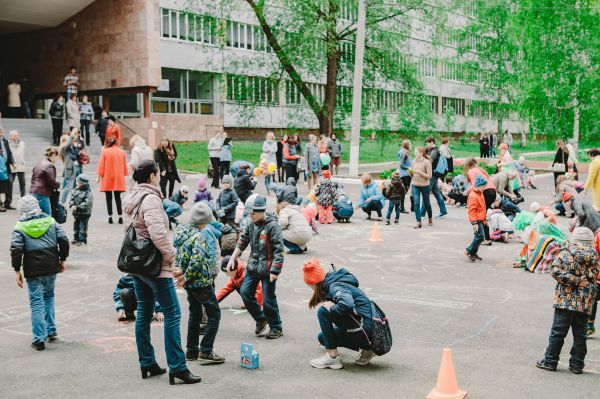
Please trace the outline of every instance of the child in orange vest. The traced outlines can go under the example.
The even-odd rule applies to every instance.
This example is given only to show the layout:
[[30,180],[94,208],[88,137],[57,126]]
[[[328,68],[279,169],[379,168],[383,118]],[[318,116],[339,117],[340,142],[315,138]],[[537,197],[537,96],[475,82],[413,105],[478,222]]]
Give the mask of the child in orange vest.
[[468,196],[467,202],[468,216],[474,231],[474,237],[472,243],[465,249],[465,255],[470,262],[475,262],[475,260],[482,260],[477,253],[480,246],[484,239],[484,226],[486,223],[486,207],[483,192],[488,183],[486,178],[480,174],[475,179],[473,188]]
[[[235,290],[239,295],[240,288],[244,279],[245,275],[245,264],[240,260],[236,261],[236,266],[235,275],[229,279],[225,286],[218,291],[216,298],[219,303]],[[262,308],[263,305],[263,296],[261,283],[259,281],[255,296],[257,301]],[[226,272],[227,270],[227,265],[230,259],[230,256],[225,256],[221,262],[222,270]]]

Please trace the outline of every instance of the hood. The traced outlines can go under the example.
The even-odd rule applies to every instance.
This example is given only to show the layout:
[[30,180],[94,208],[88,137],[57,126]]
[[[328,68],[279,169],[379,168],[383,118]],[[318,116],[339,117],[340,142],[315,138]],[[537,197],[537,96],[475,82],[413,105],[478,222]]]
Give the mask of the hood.
[[51,225],[55,223],[53,218],[45,214],[39,214],[32,216],[26,217],[22,219],[16,224],[14,229],[22,232],[33,238],[38,238],[45,234]]
[[159,188],[148,184],[144,183],[142,184],[137,184],[131,189],[124,202],[123,208],[125,213],[131,216],[136,209],[140,202],[143,196],[147,194],[151,194],[158,195],[162,203],[163,198]]
[[147,146],[145,140],[141,138],[138,138],[135,142],[134,147],[142,149],[145,149]]
[[299,212],[297,213],[302,213],[302,208],[300,206],[296,205],[289,205],[284,208],[284,209],[288,208],[292,211]]
[[288,177],[286,181],[286,184],[289,185],[296,186],[296,181],[294,177]]
[[339,270],[327,273],[324,282],[324,288],[327,292],[331,285],[338,282],[345,283],[352,285],[352,286],[359,287],[359,283],[356,277],[344,268],[339,269]]
[[194,226],[188,223],[180,223],[176,228],[173,237],[173,243],[176,248],[180,247],[191,237],[200,231]]
[[247,173],[245,169],[239,169],[236,175],[236,177],[239,177],[247,175]]

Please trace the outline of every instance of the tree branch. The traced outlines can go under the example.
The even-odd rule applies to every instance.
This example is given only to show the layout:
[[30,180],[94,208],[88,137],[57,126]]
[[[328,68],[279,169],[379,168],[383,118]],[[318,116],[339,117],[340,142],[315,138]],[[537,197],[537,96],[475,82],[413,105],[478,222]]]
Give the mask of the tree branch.
[[[365,26],[368,27],[378,24],[387,20],[393,19],[401,15],[403,15],[410,11],[416,9],[413,7],[409,7],[395,13],[384,16],[371,21],[368,21]],[[355,32],[357,28],[356,24],[352,24],[347,27],[338,34],[338,40],[342,40],[349,36]],[[354,28],[350,29],[351,26],[354,26]]]

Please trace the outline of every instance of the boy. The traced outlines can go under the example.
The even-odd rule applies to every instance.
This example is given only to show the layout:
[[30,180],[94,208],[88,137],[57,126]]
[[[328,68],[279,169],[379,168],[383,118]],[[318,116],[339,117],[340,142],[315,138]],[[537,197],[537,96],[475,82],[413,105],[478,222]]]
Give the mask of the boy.
[[74,240],[71,242],[76,246],[87,245],[87,237],[88,223],[92,212],[93,202],[93,198],[89,182],[89,177],[84,174],[80,174],[76,180],[77,184],[75,189],[72,190],[69,205],[74,217]]
[[182,208],[184,204],[188,201],[189,195],[189,187],[186,185],[182,185],[181,187],[174,192],[170,199],[172,201],[178,203]]
[[69,241],[67,235],[52,217],[42,212],[35,197],[28,195],[19,199],[19,211],[22,217],[15,226],[12,234],[11,249],[12,266],[16,273],[16,281],[19,288],[23,288],[23,277],[20,272],[22,266],[28,286],[33,337],[31,346],[38,351],[44,350],[46,338],[50,343],[57,339],[55,320],[54,290],[57,273],[62,273],[65,269],[65,262],[69,254]]
[[384,189],[384,195],[389,201],[387,213],[386,218],[386,225],[390,225],[390,221],[393,209],[395,211],[395,217],[394,224],[399,224],[399,219],[400,213],[401,201],[404,197],[406,193],[406,190],[401,180],[400,175],[398,170],[393,172],[390,182],[388,186]]
[[561,350],[565,339],[571,328],[573,336],[573,345],[570,352],[569,370],[575,374],[582,374],[584,367],[584,361],[587,350],[586,339],[586,328],[587,316],[591,314],[595,299],[596,281],[599,269],[598,262],[598,255],[594,247],[594,235],[588,227],[576,227],[573,232],[567,247],[560,252],[553,262],[551,269],[552,276],[557,282],[555,290],[554,319],[549,338],[549,343],[543,359],[536,363],[537,367],[545,370],[556,371]]
[[[235,272],[233,276],[229,279],[227,283],[224,287],[220,289],[216,296],[217,300],[219,303],[234,291],[240,293],[240,289],[242,285],[245,275],[245,264],[241,261],[235,261]],[[255,298],[262,309],[263,303],[263,297],[261,284],[259,283],[257,287]],[[221,267],[222,271],[227,272],[227,266],[231,256],[227,256],[222,259],[221,263]]]
[[[215,266],[220,258],[220,249],[217,239],[207,226],[213,219],[212,209],[204,200],[195,204],[190,210],[189,223],[181,224],[177,226],[174,236],[174,245],[177,251],[175,262],[176,269],[173,274],[178,288],[186,288],[190,312],[188,323],[188,328],[186,360],[200,360],[205,364],[220,364],[225,362],[225,358],[217,354],[212,350],[219,327],[221,312],[215,295],[214,284]],[[205,332],[199,349],[200,326],[203,314],[203,307],[206,311],[207,321]]]
[[[246,207],[249,211],[249,217],[251,221],[243,230],[236,248],[227,265],[229,276],[235,272],[235,263],[246,248],[250,245],[251,251],[246,269],[246,275],[243,281],[240,291],[245,306],[256,322],[255,335],[260,336],[269,324],[270,330],[265,339],[276,339],[283,336],[282,324],[275,292],[276,288],[276,282],[283,266],[283,242],[281,229],[276,216],[266,211],[267,204],[265,197],[257,195],[246,200]],[[264,298],[264,313],[255,298],[257,287],[261,281]]]
[[475,260],[482,260],[477,253],[480,246],[484,239],[484,226],[486,223],[486,206],[482,191],[487,184],[487,181],[480,173],[476,178],[472,189],[467,200],[467,204],[468,216],[474,231],[474,237],[472,243],[465,249],[465,255],[470,262],[475,262]]
[[220,218],[222,223],[227,224],[231,226],[235,226],[235,215],[237,206],[239,202],[239,199],[236,193],[232,188],[234,181],[233,177],[230,175],[225,175],[222,180],[223,188],[218,197],[216,203],[216,211]]
[[322,173],[323,179],[319,182],[315,188],[315,194],[317,197],[317,202],[319,214],[319,224],[330,224],[334,221],[333,210],[333,205],[337,198],[337,184],[330,180],[331,174],[329,170],[324,170]]
[[[133,279],[130,274],[126,273],[120,278],[113,293],[113,300],[115,304],[115,309],[118,314],[118,320],[120,322],[129,320],[134,321],[136,317],[134,312],[137,310],[137,299],[135,293]],[[159,304],[156,300],[153,319],[159,322],[164,322],[164,317]]]

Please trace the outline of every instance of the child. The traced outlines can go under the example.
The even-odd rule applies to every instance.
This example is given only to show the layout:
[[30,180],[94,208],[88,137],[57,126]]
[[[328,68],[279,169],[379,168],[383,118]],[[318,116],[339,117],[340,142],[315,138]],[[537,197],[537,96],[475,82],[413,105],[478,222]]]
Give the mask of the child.
[[285,202],[295,205],[298,205],[298,194],[296,185],[296,181],[294,177],[288,177],[286,181],[286,185],[281,189],[278,188],[276,192],[277,201],[278,203]]
[[509,238],[514,234],[514,228],[512,222],[508,218],[502,211],[503,210],[497,208],[495,209],[489,209],[487,212],[487,222],[490,228],[490,236],[493,241],[501,241],[507,243],[509,242]]
[[466,207],[467,199],[467,193],[470,188],[470,184],[467,182],[466,178],[463,174],[459,174],[453,178],[452,185],[452,190],[448,193],[448,197],[452,200],[460,207]]
[[522,212],[518,205],[513,202],[507,198],[499,196],[501,197],[498,201],[499,195],[496,196],[496,201],[492,204],[492,208],[498,208],[502,210],[502,211],[508,218],[511,222],[516,216],[516,214]]
[[354,207],[352,201],[346,193],[340,191],[338,198],[338,200],[334,203],[333,208],[333,215],[340,223],[343,222],[349,223],[350,219],[353,215],[354,211]]
[[269,172],[268,167],[269,163],[267,154],[263,153],[262,153],[260,157],[260,161],[259,166],[264,176],[264,181],[266,189],[268,196],[270,193],[270,187],[272,176],[273,174]]
[[337,185],[331,179],[331,172],[325,169],[322,173],[323,178],[317,185],[315,189],[315,194],[317,197],[317,204],[319,212],[319,223],[324,224],[330,224],[333,222],[334,218],[332,209],[333,205],[337,198]]
[[178,188],[171,197],[170,200],[177,203],[181,206],[183,207],[183,206],[187,201],[189,197],[189,187],[186,185],[182,185],[179,190]]
[[[134,321],[136,317],[134,312],[137,310],[137,299],[135,293],[133,279],[130,274],[126,273],[120,278],[113,293],[113,300],[115,304],[115,309],[118,315],[118,321],[128,321],[126,320]],[[153,319],[160,322],[164,322],[164,317],[159,304],[156,300]]]
[[19,288],[23,288],[23,276],[20,271],[22,267],[28,286],[33,338],[31,346],[38,351],[45,350],[45,340],[52,342],[57,339],[55,320],[54,290],[57,273],[62,273],[65,269],[65,262],[69,254],[69,241],[67,235],[52,217],[42,212],[37,199],[31,195],[26,195],[20,199],[18,204],[21,218],[14,227],[10,248],[12,261],[12,266],[16,273],[16,280]]
[[486,224],[486,210],[485,201],[483,195],[483,191],[488,183],[486,177],[485,179],[480,173],[476,178],[472,189],[468,197],[467,202],[468,216],[474,231],[474,237],[472,243],[466,248],[465,253],[468,260],[472,262],[476,260],[483,260],[477,253],[480,246],[484,239],[484,224]]
[[[213,346],[219,327],[221,312],[214,291],[214,282],[215,266],[220,258],[220,250],[217,239],[207,226],[214,220],[212,210],[206,202],[200,201],[193,206],[190,211],[189,223],[181,224],[177,227],[174,237],[174,245],[177,251],[175,262],[176,269],[173,274],[178,288],[185,288],[189,305],[190,313],[188,323],[188,328],[186,360],[200,360],[205,364],[219,364],[224,362],[225,358],[213,352]],[[205,333],[199,349],[200,326],[204,308],[206,310],[207,322]]]
[[93,202],[93,198],[89,182],[89,177],[84,174],[80,174],[76,180],[76,188],[72,190],[69,205],[74,217],[74,239],[72,243],[77,246],[83,245],[87,245],[87,237],[88,223],[92,212]]
[[[228,281],[224,287],[220,289],[216,296],[217,300],[219,303],[235,290],[239,294],[245,275],[245,265],[240,259],[234,263],[235,267],[235,273]],[[263,296],[261,284],[260,282],[257,287],[255,298],[261,307],[263,307]],[[230,259],[230,256],[225,256],[221,262],[221,270],[227,273],[227,265]]]
[[525,164],[526,160],[523,156],[520,156],[518,160],[515,165],[520,177],[520,181],[525,182],[525,188],[538,189],[533,183],[532,178],[534,176],[534,172],[528,169]]
[[210,191],[206,186],[206,178],[205,176],[201,176],[198,182],[198,190],[197,190],[195,195],[194,202],[195,203],[202,201],[206,201],[210,206],[212,203],[212,199],[213,201],[212,195]]
[[314,234],[318,234],[318,228],[315,219],[317,215],[317,209],[315,204],[314,203],[310,203],[302,207],[302,212],[305,218],[311,227]]
[[398,225],[399,221],[401,200],[406,195],[406,190],[401,180],[400,175],[397,169],[392,175],[391,179],[384,191],[384,195],[389,201],[388,209],[386,219],[386,225],[390,225],[390,219],[392,214],[392,210],[396,209],[395,210],[395,218],[394,223]]
[[584,367],[584,361],[587,350],[586,324],[587,316],[591,314],[595,298],[596,279],[599,272],[598,255],[594,247],[594,233],[586,227],[576,227],[573,232],[568,246],[559,253],[552,263],[551,272],[552,276],[557,282],[555,290],[554,318],[548,345],[543,359],[536,363],[537,367],[545,370],[556,371],[563,343],[570,329],[572,329],[573,339],[573,345],[570,353],[569,370],[575,374],[582,374]]
[[167,199],[163,199],[163,208],[168,217],[169,223],[169,229],[172,230],[172,224],[179,225],[179,223],[176,218],[181,215],[183,211],[182,206],[178,203],[174,201]]
[[232,188],[234,181],[233,177],[230,175],[225,175],[223,178],[223,190],[220,192],[216,202],[216,208],[217,214],[223,223],[231,226],[235,226],[236,209],[239,202],[239,199],[236,193]]

